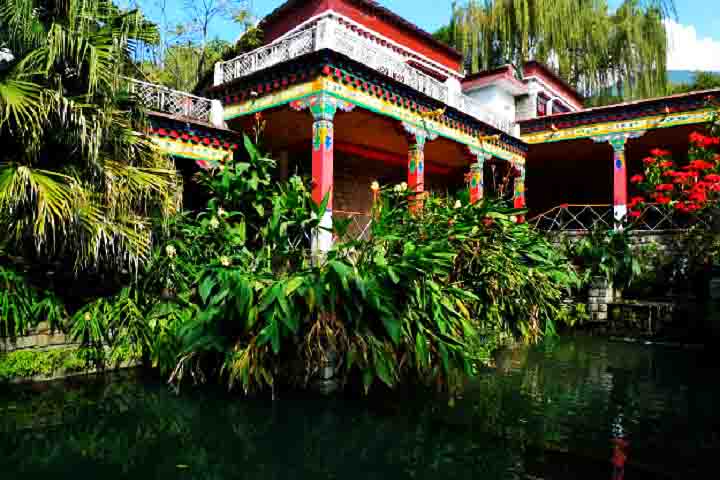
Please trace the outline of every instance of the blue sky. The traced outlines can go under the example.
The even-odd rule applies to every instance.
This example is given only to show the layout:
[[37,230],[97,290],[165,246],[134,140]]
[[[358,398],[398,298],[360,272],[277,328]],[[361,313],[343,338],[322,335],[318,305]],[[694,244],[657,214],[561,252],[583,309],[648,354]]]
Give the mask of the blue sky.
[[[678,17],[669,21],[668,25],[671,41],[669,57],[669,68],[686,70],[720,70],[720,10],[717,0],[675,0]],[[432,32],[449,21],[452,0],[377,0],[382,4],[426,30]],[[165,1],[173,15],[180,19],[185,15],[187,0],[122,0],[121,3],[139,3],[151,18],[157,13],[156,3]],[[285,0],[247,0],[252,3],[253,11],[259,16],[264,16],[282,4]],[[237,37],[239,31],[238,27],[227,21],[220,21],[215,24],[218,37],[231,40]],[[611,8],[617,7],[623,0],[608,0]]]

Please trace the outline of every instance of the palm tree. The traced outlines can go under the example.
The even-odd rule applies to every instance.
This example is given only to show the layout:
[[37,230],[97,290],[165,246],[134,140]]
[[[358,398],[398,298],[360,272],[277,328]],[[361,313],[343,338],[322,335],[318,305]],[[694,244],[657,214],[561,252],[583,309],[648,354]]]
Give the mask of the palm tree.
[[132,55],[139,46],[157,41],[157,30],[136,11],[122,11],[109,0],[3,0],[0,11],[0,115],[0,250],[24,259],[42,259],[69,263],[75,272],[89,268],[125,269],[139,266],[148,256],[151,245],[151,218],[166,218],[179,207],[181,184],[171,159],[159,153],[145,135],[146,119],[141,107],[125,94],[122,78],[132,67]]
[[471,73],[509,63],[520,65],[532,59],[554,66],[560,75],[588,97],[611,93],[619,86],[623,97],[632,98],[665,93],[667,41],[663,20],[674,13],[674,0],[625,0],[617,10],[611,13],[606,0],[469,0],[467,4],[453,6],[453,18],[449,30],[454,45],[465,53]]

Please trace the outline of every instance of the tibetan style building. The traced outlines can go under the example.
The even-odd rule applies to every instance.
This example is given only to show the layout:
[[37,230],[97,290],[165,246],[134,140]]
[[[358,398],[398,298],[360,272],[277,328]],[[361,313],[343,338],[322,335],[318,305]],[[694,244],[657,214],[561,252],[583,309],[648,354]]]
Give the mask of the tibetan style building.
[[[266,44],[255,50],[215,65],[214,84],[203,93],[212,100],[197,97],[171,102],[173,109],[160,106],[156,91],[145,95],[159,112],[153,121],[158,143],[170,153],[200,161],[201,165],[226,159],[237,145],[237,132],[249,131],[260,113],[265,122],[264,145],[280,163],[280,179],[297,172],[313,176],[315,201],[331,193],[324,222],[329,225],[333,216],[353,216],[361,234],[373,199],[369,186],[374,179],[383,184],[406,182],[412,190],[456,191],[468,187],[473,201],[487,194],[511,197],[516,207],[529,207],[532,216],[570,206],[591,207],[611,219],[625,216],[628,193],[628,175],[641,168],[641,159],[655,146],[680,153],[687,152],[689,133],[710,121],[716,113],[720,90],[586,109],[581,95],[544,65],[532,61],[519,68],[510,65],[474,75],[465,75],[461,54],[372,0],[289,0],[260,22]],[[187,113],[202,103],[201,121],[187,123]],[[316,238],[316,248],[326,249],[333,240],[329,233]],[[502,192],[500,187],[511,172],[513,180]]]

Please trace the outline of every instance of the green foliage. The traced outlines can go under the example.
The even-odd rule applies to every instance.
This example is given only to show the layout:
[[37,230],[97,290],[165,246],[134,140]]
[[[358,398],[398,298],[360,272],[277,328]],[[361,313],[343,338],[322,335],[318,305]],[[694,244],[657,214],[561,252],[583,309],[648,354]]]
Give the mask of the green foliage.
[[650,247],[646,246],[642,247],[632,245],[630,228],[608,230],[601,227],[596,227],[580,240],[570,246],[571,255],[580,262],[583,273],[583,283],[587,285],[593,277],[604,277],[616,287],[623,288],[628,286],[642,273],[644,264],[641,260],[644,254]]
[[720,74],[709,72],[697,72],[694,77],[692,82],[673,86],[671,89],[671,93],[675,94],[686,93],[705,90],[716,89],[720,88]]
[[117,271],[137,267],[149,257],[151,243],[149,216],[167,217],[176,211],[179,183],[172,161],[157,153],[151,141],[145,136],[146,124],[142,109],[125,94],[121,79],[133,65],[131,59],[136,47],[158,41],[157,30],[136,11],[122,11],[109,0],[67,0],[48,8],[44,0],[6,0],[0,8],[0,45],[7,45],[16,59],[0,72],[0,174],[0,235],[12,255],[52,265],[59,271],[113,268]]
[[0,338],[26,335],[28,329],[35,326],[42,321],[46,321],[51,329],[56,329],[62,327],[67,315],[64,305],[51,291],[39,290],[31,285],[26,277],[13,268],[0,264]]
[[[273,161],[264,157],[251,140],[245,139],[247,159],[201,175],[198,180],[213,194],[206,209],[195,216],[185,214],[171,222],[163,245],[156,249],[151,264],[122,302],[132,301],[146,322],[146,333],[129,335],[129,326],[114,328],[109,343],[125,338],[139,339],[156,364],[166,372],[171,359],[176,360],[171,378],[177,384],[191,377],[196,382],[219,376],[231,387],[239,387],[246,392],[273,388],[282,383],[306,384],[331,361],[342,381],[357,381],[366,391],[376,384],[394,388],[401,383],[418,383],[456,391],[511,331],[531,342],[554,333],[556,319],[573,323],[576,312],[560,301],[568,290],[577,285],[577,276],[564,257],[526,225],[518,225],[512,217],[523,213],[492,202],[455,208],[455,199],[429,197],[421,214],[410,213],[408,196],[399,188],[384,190],[373,214],[370,240],[339,243],[322,258],[311,258],[308,233],[317,229],[325,204],[314,206],[305,182],[295,176],[283,185],[272,181]],[[76,321],[78,338],[93,339],[82,321]],[[333,227],[340,238],[346,225],[339,222]]]
[[[587,96],[605,95],[608,84],[615,80],[620,95],[628,99],[665,93],[666,78],[667,36],[662,22],[665,17],[674,11],[673,0],[625,0],[615,11],[610,11],[606,1],[592,0],[548,0],[480,1],[470,0],[454,7],[451,24],[446,31],[437,32],[441,39],[453,35],[453,45],[464,53],[471,72],[485,70],[510,63],[520,66],[530,59],[556,66],[560,76]],[[568,21],[558,23],[560,19],[573,19]]]
[[34,376],[42,376],[49,377],[61,373],[68,373],[84,371],[87,367],[86,362],[79,353],[78,348],[59,348],[47,350],[20,350],[8,353],[0,354],[0,383],[20,378],[30,378]]

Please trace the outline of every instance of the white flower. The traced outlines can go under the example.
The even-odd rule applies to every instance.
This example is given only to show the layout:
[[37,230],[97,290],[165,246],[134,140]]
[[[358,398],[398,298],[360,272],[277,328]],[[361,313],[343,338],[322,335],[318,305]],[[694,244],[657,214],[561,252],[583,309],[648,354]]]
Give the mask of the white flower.
[[171,245],[167,245],[165,250],[167,255],[169,258],[173,258],[175,257],[177,252],[176,251],[175,247]]
[[218,214],[219,216],[223,216],[227,214],[227,213],[222,207],[218,209]]
[[220,261],[221,265],[225,267],[229,267],[232,263],[232,262],[230,258],[226,256],[222,256],[221,258],[220,256]]
[[396,191],[398,194],[401,190],[401,186],[402,185],[398,184],[396,185],[395,185],[393,189],[395,193]]
[[400,191],[406,191],[408,188],[408,186],[406,182],[402,182],[400,185]]
[[456,200],[455,205],[454,203],[454,207],[455,209],[459,209],[463,206],[462,205],[460,200]]
[[515,216],[510,216],[510,221],[514,223],[518,222],[517,221],[517,217]]
[[217,217],[213,217],[210,221],[210,227],[214,229],[217,229],[220,225],[220,223]]
[[373,191],[378,191],[380,188],[380,186],[378,182],[377,181],[373,181],[371,184],[370,189]]

